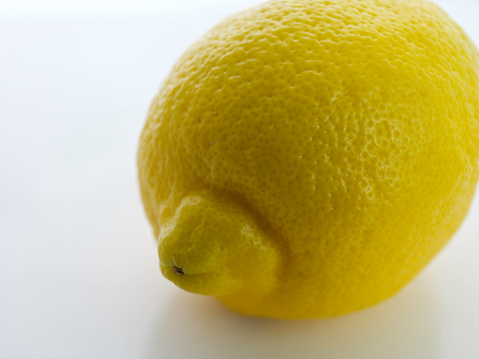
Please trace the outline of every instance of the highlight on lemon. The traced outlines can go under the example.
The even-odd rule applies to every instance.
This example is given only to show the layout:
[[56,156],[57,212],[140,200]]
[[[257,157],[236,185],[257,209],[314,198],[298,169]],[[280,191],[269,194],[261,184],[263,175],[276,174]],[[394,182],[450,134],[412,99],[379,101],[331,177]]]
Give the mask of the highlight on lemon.
[[429,263],[456,231],[467,212],[479,178],[479,53],[467,36],[435,3],[419,0],[274,0],[227,18],[191,46],[176,63],[152,102],[140,140],[138,155],[139,180],[144,207],[156,238],[162,274],[183,290],[215,297],[231,310],[247,315],[281,318],[306,318],[336,316],[374,305],[398,292]]

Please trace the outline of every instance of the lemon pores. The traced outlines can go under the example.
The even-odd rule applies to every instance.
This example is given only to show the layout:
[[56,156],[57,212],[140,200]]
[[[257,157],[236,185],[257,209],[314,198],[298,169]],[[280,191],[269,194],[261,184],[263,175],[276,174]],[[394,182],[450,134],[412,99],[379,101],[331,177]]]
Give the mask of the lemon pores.
[[467,213],[479,175],[479,54],[464,32],[438,6],[423,0],[275,0],[227,18],[188,49],[173,68],[152,102],[141,137],[138,154],[139,180],[145,210],[157,240],[161,271],[168,279],[187,291],[214,296],[228,307],[242,314],[282,318],[302,318],[334,316],[371,306],[393,295],[414,277],[448,241]]

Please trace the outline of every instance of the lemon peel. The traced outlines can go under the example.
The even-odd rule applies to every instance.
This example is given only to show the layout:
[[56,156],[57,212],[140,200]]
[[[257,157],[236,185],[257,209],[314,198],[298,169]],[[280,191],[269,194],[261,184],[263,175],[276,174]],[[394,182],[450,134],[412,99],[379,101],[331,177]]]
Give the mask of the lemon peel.
[[139,180],[144,207],[157,239],[161,270],[166,277],[187,291],[214,296],[228,307],[246,315],[286,318],[332,317],[374,305],[396,293],[421,271],[449,240],[466,215],[479,177],[479,54],[465,33],[437,5],[421,0],[286,0],[269,2],[226,19],[188,49],[173,68],[150,107],[138,150]]

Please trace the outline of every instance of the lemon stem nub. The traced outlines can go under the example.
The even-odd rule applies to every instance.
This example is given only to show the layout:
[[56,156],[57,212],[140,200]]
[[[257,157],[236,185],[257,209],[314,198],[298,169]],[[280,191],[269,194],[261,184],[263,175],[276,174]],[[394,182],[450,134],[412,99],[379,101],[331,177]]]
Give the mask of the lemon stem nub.
[[185,274],[182,269],[183,268],[181,268],[174,266],[173,267],[173,268],[176,274],[180,275],[184,275]]

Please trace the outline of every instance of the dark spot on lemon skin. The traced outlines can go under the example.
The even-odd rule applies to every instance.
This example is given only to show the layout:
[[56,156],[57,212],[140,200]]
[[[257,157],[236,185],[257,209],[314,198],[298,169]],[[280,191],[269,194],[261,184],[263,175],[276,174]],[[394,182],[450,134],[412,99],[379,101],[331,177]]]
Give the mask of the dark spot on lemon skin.
[[179,275],[183,275],[185,274],[182,269],[183,268],[181,268],[174,266],[173,265],[174,272]]

